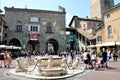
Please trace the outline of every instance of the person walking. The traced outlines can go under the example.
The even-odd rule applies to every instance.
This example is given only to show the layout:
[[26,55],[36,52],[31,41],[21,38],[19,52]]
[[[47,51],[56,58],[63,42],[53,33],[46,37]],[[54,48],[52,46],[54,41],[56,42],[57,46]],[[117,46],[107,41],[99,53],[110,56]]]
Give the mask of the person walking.
[[114,48],[113,47],[112,53],[113,57],[113,61],[117,61],[118,56],[117,55],[117,50]]
[[83,58],[86,70],[88,67],[88,59],[87,54],[88,56],[87,50],[85,50],[82,56],[83,56]]
[[92,68],[91,59],[90,51],[87,51],[87,52],[88,64],[90,70]]
[[4,66],[6,69],[7,65],[7,61],[8,59],[7,52],[6,50],[3,54],[4,60]]
[[107,62],[107,53],[104,47],[102,50],[102,55],[103,67],[106,68],[108,67]]
[[1,51],[0,56],[0,68],[2,68],[2,64],[4,59],[3,54]]
[[111,52],[109,47],[107,50],[107,61],[108,63],[111,57]]
[[9,69],[12,62],[12,58],[11,54],[12,54],[10,50],[8,53],[7,51],[7,66]]
[[97,57],[95,52],[92,52],[91,55],[91,59],[93,70],[96,70],[96,64],[97,60],[96,59]]

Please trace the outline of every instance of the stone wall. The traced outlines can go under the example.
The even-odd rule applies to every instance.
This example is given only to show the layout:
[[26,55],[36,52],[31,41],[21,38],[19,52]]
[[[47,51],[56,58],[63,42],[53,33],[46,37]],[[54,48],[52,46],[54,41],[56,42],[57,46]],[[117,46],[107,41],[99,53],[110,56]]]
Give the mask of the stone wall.
[[[6,21],[9,28],[8,39],[7,37],[8,41],[8,43],[11,39],[15,38],[19,40],[22,46],[25,45],[26,47],[29,40],[29,35],[31,32],[29,30],[29,25],[38,25],[40,26],[40,30],[37,33],[40,35],[38,39],[39,42],[41,47],[41,50],[45,50],[46,46],[45,46],[47,41],[50,39],[54,39],[58,42],[59,46],[58,44],[58,49],[62,47],[61,51],[62,50],[65,50],[66,48],[65,35],[66,37],[65,30],[65,12],[54,11],[40,10],[27,9],[13,8],[9,8],[5,7],[5,21]],[[47,33],[46,31],[47,27],[47,23],[51,23],[52,25],[52,33]],[[16,26],[20,24],[21,26],[22,24],[22,32],[16,32]],[[31,22],[30,19],[31,17],[35,17],[39,19],[39,21],[37,22]]]

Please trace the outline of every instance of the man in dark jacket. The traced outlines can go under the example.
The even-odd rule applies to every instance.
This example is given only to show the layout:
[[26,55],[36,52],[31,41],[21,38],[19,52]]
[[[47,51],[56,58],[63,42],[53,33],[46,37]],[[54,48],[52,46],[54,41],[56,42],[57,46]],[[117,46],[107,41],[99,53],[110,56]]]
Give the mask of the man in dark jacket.
[[102,54],[103,65],[106,69],[108,67],[107,64],[107,53],[104,47],[102,50],[103,51]]
[[117,55],[117,51],[114,47],[112,51],[113,56],[113,60],[116,61],[117,61],[118,56]]

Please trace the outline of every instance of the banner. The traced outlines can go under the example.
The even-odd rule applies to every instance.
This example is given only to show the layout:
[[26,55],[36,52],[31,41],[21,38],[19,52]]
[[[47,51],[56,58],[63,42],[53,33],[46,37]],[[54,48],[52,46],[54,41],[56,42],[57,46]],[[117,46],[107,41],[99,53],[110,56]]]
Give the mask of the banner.
[[30,36],[30,40],[38,40],[39,34],[37,33],[31,33]]
[[69,41],[73,41],[74,40],[74,36],[75,35],[71,34],[69,36]]

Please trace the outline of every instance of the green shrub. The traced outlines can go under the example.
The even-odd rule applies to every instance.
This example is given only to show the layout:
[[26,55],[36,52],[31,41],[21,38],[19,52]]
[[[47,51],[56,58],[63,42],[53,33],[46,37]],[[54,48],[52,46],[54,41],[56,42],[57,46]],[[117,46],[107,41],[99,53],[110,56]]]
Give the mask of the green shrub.
[[120,48],[117,52],[118,56],[119,58],[120,56]]
[[101,52],[97,52],[97,56],[101,57],[99,56],[101,56]]
[[20,52],[19,51],[15,51],[15,53],[14,51],[12,56],[15,58],[19,57],[20,56]]

